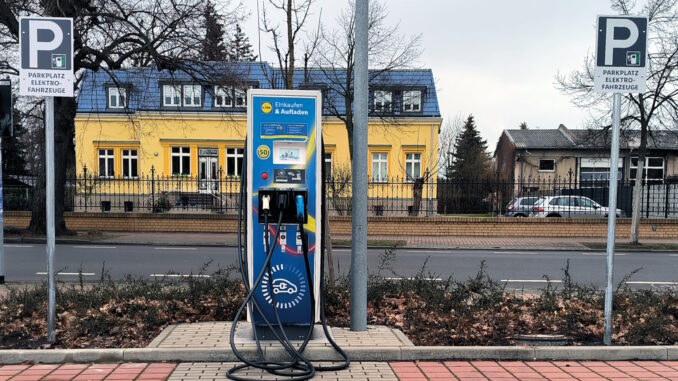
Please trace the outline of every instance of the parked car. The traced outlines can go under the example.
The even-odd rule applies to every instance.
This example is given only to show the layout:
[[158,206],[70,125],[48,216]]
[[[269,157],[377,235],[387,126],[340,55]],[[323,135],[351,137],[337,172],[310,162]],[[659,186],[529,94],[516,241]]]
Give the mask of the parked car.
[[[557,217],[600,218],[607,217],[609,212],[609,208],[602,206],[588,197],[580,196],[567,196],[552,196],[542,198],[533,205],[530,216],[539,217]],[[621,216],[622,211],[617,208],[616,215],[617,217]]]
[[508,203],[507,207],[507,211],[505,214],[506,217],[525,217],[529,216],[532,211],[533,205],[541,198],[532,196],[534,197],[519,197],[512,200]]

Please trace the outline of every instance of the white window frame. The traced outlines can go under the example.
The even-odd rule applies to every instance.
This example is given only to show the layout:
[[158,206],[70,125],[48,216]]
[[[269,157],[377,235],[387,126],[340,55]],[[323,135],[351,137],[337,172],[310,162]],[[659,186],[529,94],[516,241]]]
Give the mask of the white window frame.
[[[579,178],[581,183],[593,183],[605,181],[609,181],[610,171],[610,159],[605,157],[601,158],[580,158]],[[621,180],[623,175],[623,160],[618,160],[618,179]],[[584,177],[593,177],[593,179],[588,179]]]
[[403,112],[413,113],[417,113],[422,111],[422,90],[407,90],[403,92]]
[[375,112],[390,112],[392,109],[392,91],[388,90],[374,90],[373,95],[373,107]]
[[[170,168],[172,176],[191,176],[191,148],[187,146],[174,146],[170,148]],[[174,157],[179,157],[179,168],[178,172],[175,172],[173,166]],[[184,162],[183,158],[188,156],[188,169],[186,173],[184,173],[183,162]],[[174,152],[175,147],[179,149],[179,152]]]
[[[122,156],[122,172],[123,178],[132,179],[138,178],[138,149],[134,148],[130,148],[126,149],[122,149],[121,158]],[[133,175],[134,171],[132,170],[135,166],[137,175]],[[124,175],[126,167],[129,175]],[[135,159],[135,165],[132,164]]]
[[[110,148],[98,148],[98,173],[100,178],[114,178],[115,174],[115,150]],[[102,176],[102,165],[101,160],[104,159],[103,166],[104,171]],[[113,163],[108,163],[110,159]]]
[[[227,147],[225,155],[226,159],[226,172],[227,176],[231,177],[235,177],[237,178],[241,176],[242,161],[244,156],[244,147]],[[234,159],[234,163],[235,167],[234,170],[234,174],[230,174],[228,168],[228,159]],[[232,152],[228,152],[232,150]]]
[[388,181],[388,152],[373,152],[371,156],[372,163],[371,167],[372,175],[372,182],[382,183]]
[[[108,102],[108,108],[113,109],[123,109],[127,107],[127,89],[120,87],[109,87],[107,96]],[[113,100],[116,100],[114,105]]]
[[[646,182],[652,181],[653,182],[663,182],[666,176],[666,172],[665,168],[666,164],[666,161],[664,157],[649,156],[645,158],[645,162],[643,168],[644,175],[643,176],[643,180]],[[638,164],[638,157],[631,157],[630,162],[630,179],[628,180],[634,181],[636,178],[631,171],[637,170]],[[652,179],[648,178],[648,174],[650,169],[662,169],[662,178],[659,179],[653,178]],[[662,166],[649,166],[649,161],[652,159],[658,159],[662,160]],[[634,160],[637,161],[635,165],[633,164]]]
[[[556,170],[556,163],[555,159],[539,159],[538,168],[538,172],[551,173],[555,172]],[[553,169],[549,170],[543,169],[545,170],[541,169],[541,162],[544,161],[549,161],[553,162]]]
[[[422,168],[422,160],[421,162],[422,152],[409,152],[405,154],[405,176],[407,182],[413,182],[417,179],[421,177]],[[418,164],[419,166],[419,172],[415,177],[414,167]],[[408,165],[410,165],[410,170],[408,170]]]
[[202,86],[198,84],[188,84],[182,86],[182,98],[184,107],[201,107],[202,103]]
[[247,90],[246,90],[235,88],[233,94],[233,101],[234,107],[246,107],[247,105]]
[[326,152],[323,156],[323,168],[327,168],[327,164],[329,163],[329,173],[325,173],[325,180],[332,180],[333,178],[333,152]]
[[[181,85],[164,84],[163,87],[163,95],[162,93],[163,101],[163,107],[177,107],[181,106],[182,100]],[[170,102],[167,102],[169,97]]]
[[230,88],[219,86],[215,86],[214,93],[215,94],[214,99],[214,106],[220,108],[228,108],[233,107],[233,98],[232,89]]

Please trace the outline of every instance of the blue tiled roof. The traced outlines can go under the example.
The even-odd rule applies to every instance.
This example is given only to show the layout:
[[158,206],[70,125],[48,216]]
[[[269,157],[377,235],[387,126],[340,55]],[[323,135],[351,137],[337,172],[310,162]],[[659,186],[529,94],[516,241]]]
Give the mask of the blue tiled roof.
[[[128,89],[129,112],[155,110],[161,110],[161,87],[164,82],[211,82],[198,75],[192,75],[184,71],[170,72],[166,70],[160,71],[151,67],[145,68],[132,68],[109,71],[87,71],[82,81],[77,99],[78,105],[77,111],[101,113],[121,110],[111,110],[107,109],[106,88],[121,85]],[[404,113],[394,112],[395,116],[400,115],[427,117],[441,117],[432,71],[429,69],[413,70],[370,71],[370,90],[381,88],[393,90],[394,110],[399,110],[400,98],[402,90],[411,89],[421,90],[423,95],[422,111],[418,113]],[[296,88],[320,88],[324,89],[325,102],[324,115],[333,115],[335,112],[345,116],[345,107],[341,89],[345,81],[346,71],[332,71],[315,68],[308,71],[307,81],[303,69],[296,69],[294,81]],[[260,88],[283,88],[281,72],[266,63],[233,63],[210,66],[227,83],[251,84]],[[210,91],[205,91],[204,102],[201,108],[195,110],[212,111],[213,100]],[[272,81],[276,86],[271,86]]]

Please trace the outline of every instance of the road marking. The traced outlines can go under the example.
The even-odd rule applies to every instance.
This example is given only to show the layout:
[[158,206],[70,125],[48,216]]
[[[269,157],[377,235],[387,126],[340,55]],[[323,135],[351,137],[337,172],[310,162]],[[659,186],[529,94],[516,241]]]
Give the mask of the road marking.
[[182,277],[186,278],[190,277],[203,278],[211,278],[211,276],[209,275],[195,274],[151,274],[148,276],[153,277],[164,277],[175,278]]
[[440,278],[422,278],[408,277],[402,278],[404,277],[387,277],[383,279],[390,280],[414,280],[419,279],[427,281],[442,281],[442,279]]
[[158,250],[183,250],[190,251],[197,250],[197,248],[193,247],[156,247],[153,249]]
[[669,254],[669,256],[671,256],[678,257],[678,254]]
[[[94,276],[97,274],[93,273],[88,273],[82,272],[84,273],[68,272],[57,272],[56,275],[69,276],[80,276],[78,275],[87,276]],[[37,272],[34,274],[39,275],[47,275],[47,272]]]
[[[608,254],[606,253],[591,253],[581,252],[580,255],[589,256],[605,256]],[[616,253],[613,255],[618,256],[625,256],[628,254],[624,253]]]
[[32,248],[33,246],[34,245],[29,245],[11,244],[5,244],[5,247],[8,248]]
[[502,279],[501,282],[512,283],[549,283],[547,282],[556,283],[562,283],[562,280],[550,280],[550,281],[542,279],[534,280],[530,280],[510,279]]
[[627,281],[626,284],[643,284],[662,285],[678,285],[678,282],[658,281]]
[[534,251],[495,251],[492,253],[497,254],[520,254],[520,255],[524,254],[531,255],[537,255],[541,253]]
[[73,245],[73,248],[86,249],[117,249],[117,247],[113,246],[101,246],[83,245]]

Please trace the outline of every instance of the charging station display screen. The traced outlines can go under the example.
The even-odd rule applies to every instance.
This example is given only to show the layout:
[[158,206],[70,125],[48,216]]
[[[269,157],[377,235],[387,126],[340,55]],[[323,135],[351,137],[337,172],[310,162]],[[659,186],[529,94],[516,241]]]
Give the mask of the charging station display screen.
[[[250,217],[248,223],[248,242],[250,283],[260,273],[266,260],[264,219],[261,208],[261,194],[270,198],[270,213],[266,214],[268,225],[269,243],[273,244],[280,212],[284,217],[271,261],[271,274],[265,273],[261,284],[254,295],[266,319],[274,323],[276,318],[272,307],[274,302],[283,325],[308,325],[312,307],[318,312],[316,296],[316,306],[311,306],[311,297],[295,209],[298,195],[304,200],[305,225],[304,229],[308,237],[308,253],[315,295],[319,292],[316,244],[320,244],[319,208],[321,187],[320,160],[319,156],[321,131],[319,114],[321,101],[319,91],[308,95],[294,96],[294,91],[250,90],[248,121],[248,191],[250,195],[248,202]],[[255,324],[264,324],[262,316],[256,310],[251,317]],[[279,198],[283,196],[286,210],[282,212]],[[318,321],[319,317],[317,313],[314,320]]]

